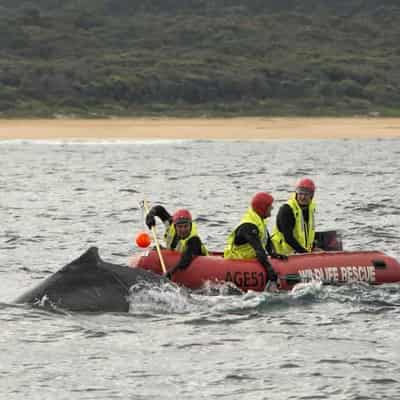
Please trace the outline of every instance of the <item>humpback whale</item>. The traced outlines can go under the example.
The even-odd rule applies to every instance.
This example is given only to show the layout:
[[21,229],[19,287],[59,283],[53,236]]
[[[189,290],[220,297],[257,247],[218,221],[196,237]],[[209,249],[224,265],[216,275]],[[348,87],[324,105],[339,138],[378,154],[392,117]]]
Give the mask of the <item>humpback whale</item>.
[[131,268],[106,262],[100,258],[97,247],[91,247],[79,257],[59,270],[35,287],[29,290],[16,299],[15,303],[26,303],[33,304],[41,302],[44,297],[54,306],[72,311],[91,312],[129,312],[129,303],[128,299],[130,287],[138,282],[146,282],[159,284],[166,280],[155,273],[138,268]]

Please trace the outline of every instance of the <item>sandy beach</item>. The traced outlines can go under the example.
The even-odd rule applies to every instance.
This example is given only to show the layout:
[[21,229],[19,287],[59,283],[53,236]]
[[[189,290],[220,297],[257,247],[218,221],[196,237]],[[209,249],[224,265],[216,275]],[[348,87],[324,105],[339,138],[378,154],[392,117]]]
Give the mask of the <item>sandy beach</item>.
[[259,140],[270,139],[293,139],[297,138],[308,139],[351,138],[363,139],[372,138],[391,138],[400,137],[400,118],[366,118],[229,118],[225,119],[177,118],[138,118],[96,119],[92,120],[78,119],[44,119],[0,120],[0,140],[21,139],[77,139],[81,140],[98,138],[103,139],[237,139]]

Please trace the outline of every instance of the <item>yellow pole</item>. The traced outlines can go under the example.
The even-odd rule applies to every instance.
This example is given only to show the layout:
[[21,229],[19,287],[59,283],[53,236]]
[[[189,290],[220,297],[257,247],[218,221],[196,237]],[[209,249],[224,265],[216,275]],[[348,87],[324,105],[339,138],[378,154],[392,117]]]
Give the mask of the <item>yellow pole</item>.
[[[167,271],[165,265],[161,251],[160,245],[158,239],[155,226],[152,226],[151,230],[152,232],[154,241],[156,245],[156,249],[159,257],[162,269],[164,274],[166,274]],[[148,204],[146,200],[143,200],[143,205],[146,215],[147,215],[149,211],[149,207]]]

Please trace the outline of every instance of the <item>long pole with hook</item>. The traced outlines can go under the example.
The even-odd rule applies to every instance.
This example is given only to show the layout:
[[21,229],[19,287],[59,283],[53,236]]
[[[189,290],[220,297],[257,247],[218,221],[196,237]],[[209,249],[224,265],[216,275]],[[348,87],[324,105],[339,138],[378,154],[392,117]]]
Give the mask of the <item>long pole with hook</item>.
[[[167,272],[162,254],[156,231],[156,227],[154,226],[151,227],[151,233],[152,231],[154,241],[156,246],[157,253],[159,257],[163,273],[166,274]],[[146,214],[147,215],[149,211],[149,208],[148,204],[146,200],[143,200],[142,204]]]

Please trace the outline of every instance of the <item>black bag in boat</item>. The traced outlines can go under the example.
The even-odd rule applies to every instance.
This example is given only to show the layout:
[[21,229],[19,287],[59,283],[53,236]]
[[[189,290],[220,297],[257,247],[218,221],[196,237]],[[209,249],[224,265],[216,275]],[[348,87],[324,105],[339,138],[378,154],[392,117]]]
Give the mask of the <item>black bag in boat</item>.
[[343,249],[341,233],[335,230],[329,230],[331,231],[316,232],[314,242],[314,246],[326,251],[342,251]]

